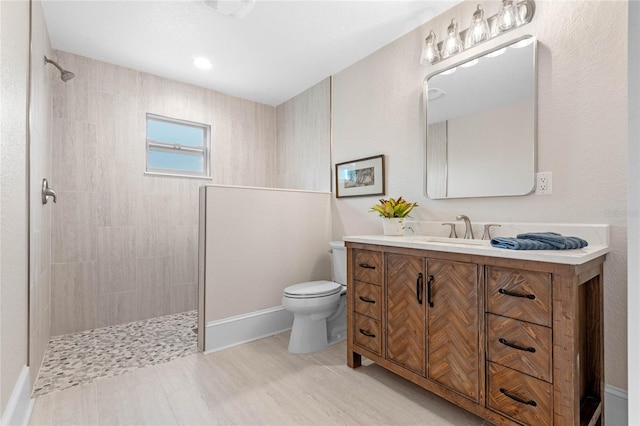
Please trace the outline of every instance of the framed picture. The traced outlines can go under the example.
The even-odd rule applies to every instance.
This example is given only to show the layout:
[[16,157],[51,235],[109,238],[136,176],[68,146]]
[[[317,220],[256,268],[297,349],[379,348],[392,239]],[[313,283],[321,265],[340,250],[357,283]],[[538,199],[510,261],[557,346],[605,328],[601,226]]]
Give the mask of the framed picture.
[[349,197],[379,195],[384,195],[385,191],[384,154],[378,156],[370,157],[337,164],[336,165],[336,198]]

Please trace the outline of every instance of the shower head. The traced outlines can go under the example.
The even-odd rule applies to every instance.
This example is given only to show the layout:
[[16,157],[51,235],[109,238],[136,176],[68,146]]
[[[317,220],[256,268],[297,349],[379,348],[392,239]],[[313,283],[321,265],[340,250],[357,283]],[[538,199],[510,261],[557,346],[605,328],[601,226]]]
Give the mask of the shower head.
[[63,82],[66,82],[70,80],[75,77],[75,74],[69,71],[64,69],[54,61],[49,59],[46,56],[44,57],[45,63],[50,63],[52,64],[59,70],[61,74],[61,78]]

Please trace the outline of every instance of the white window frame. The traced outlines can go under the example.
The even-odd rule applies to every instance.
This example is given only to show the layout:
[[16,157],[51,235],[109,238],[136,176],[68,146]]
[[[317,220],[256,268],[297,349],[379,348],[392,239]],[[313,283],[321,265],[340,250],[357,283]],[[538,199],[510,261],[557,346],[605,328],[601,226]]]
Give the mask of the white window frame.
[[[211,179],[211,160],[210,156],[211,136],[211,127],[210,125],[148,113],[146,113],[145,126],[146,139],[145,156],[145,174],[205,179]],[[202,147],[196,147],[187,145],[183,145],[178,142],[170,143],[153,140],[148,137],[148,123],[149,119],[178,125],[188,127],[192,127],[203,130],[203,143]],[[153,168],[149,167],[149,151],[155,151],[186,154],[202,157],[203,161],[203,172],[191,172],[184,170]]]

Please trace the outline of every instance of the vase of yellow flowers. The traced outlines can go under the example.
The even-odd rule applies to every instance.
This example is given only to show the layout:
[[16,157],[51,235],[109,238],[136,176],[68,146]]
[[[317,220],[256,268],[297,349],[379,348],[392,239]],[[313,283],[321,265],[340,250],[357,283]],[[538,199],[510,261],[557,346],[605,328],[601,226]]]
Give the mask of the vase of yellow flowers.
[[372,206],[370,212],[377,212],[383,219],[383,229],[384,235],[395,236],[404,235],[405,221],[412,209],[417,206],[417,203],[409,203],[401,197],[397,198],[397,199],[391,198],[387,200],[385,199],[380,199],[378,204]]

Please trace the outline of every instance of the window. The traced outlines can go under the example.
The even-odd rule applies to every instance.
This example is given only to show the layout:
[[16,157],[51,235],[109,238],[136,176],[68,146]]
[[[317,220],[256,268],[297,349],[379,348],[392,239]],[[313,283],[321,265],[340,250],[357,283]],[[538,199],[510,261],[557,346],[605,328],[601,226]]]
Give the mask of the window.
[[148,113],[146,117],[146,173],[193,177],[210,177],[210,126],[193,122],[165,117]]

